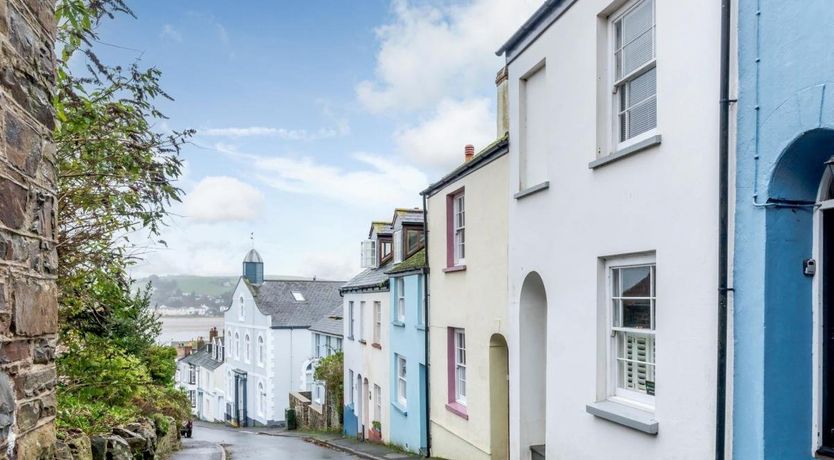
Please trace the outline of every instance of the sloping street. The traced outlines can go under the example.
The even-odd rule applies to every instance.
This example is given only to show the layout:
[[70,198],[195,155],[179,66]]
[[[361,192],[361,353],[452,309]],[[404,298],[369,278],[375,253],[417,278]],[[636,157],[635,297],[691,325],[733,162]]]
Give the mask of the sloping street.
[[225,446],[233,460],[263,459],[323,460],[328,459],[356,459],[357,457],[309,443],[300,437],[259,435],[254,430],[246,429],[236,429],[218,425],[194,423],[193,438],[182,438],[183,449],[172,456],[172,460],[223,460],[221,446]]

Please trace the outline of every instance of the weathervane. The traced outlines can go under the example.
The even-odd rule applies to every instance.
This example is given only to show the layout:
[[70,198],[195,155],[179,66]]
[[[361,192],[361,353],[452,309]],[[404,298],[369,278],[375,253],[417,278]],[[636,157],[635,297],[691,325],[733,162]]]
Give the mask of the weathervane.
[[250,237],[252,249],[254,249],[254,232],[251,232],[250,235]]

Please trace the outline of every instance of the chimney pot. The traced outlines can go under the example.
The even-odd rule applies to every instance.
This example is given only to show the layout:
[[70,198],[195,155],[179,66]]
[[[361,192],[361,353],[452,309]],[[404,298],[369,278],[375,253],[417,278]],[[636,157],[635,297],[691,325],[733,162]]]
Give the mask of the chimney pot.
[[465,146],[465,162],[467,162],[471,160],[474,156],[475,152],[474,146],[471,144],[469,144]]

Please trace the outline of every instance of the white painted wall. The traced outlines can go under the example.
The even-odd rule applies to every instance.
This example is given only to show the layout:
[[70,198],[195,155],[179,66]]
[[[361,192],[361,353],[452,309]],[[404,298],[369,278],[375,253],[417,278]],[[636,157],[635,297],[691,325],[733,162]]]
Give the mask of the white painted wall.
[[[270,317],[261,313],[255,304],[255,300],[246,284],[241,280],[235,289],[232,306],[225,314],[227,392],[229,402],[234,398],[233,381],[228,379],[229,372],[235,369],[247,372],[247,410],[249,417],[263,424],[285,420],[284,411],[288,406],[289,393],[302,389],[299,377],[304,361],[309,358],[311,335],[307,329],[272,329]],[[267,394],[266,413],[260,413],[257,406],[259,381],[263,383]],[[258,362],[257,347],[257,339],[260,334],[265,338],[266,358],[263,363]],[[248,362],[245,357],[244,339],[246,334],[251,334],[251,354]],[[239,354],[235,342],[235,333],[239,334],[241,344]],[[240,297],[243,297],[243,320],[240,314]]]
[[[715,412],[717,194],[719,3],[696,1],[656,2],[657,27],[658,129],[664,140],[661,145],[592,171],[587,164],[597,158],[598,75],[597,58],[599,14],[610,6],[608,0],[582,0],[575,4],[509,66],[511,134],[519,131],[519,78],[546,58],[549,103],[543,116],[549,121],[552,149],[547,160],[549,189],[516,201],[512,197],[519,185],[519,143],[511,140],[509,199],[509,314],[511,382],[522,382],[521,360],[533,354],[547,371],[546,440],[549,458],[701,459],[713,456]],[[603,313],[608,308],[602,291],[600,257],[656,250],[657,272],[657,380],[655,412],[660,434],[654,437],[587,414],[586,404],[605,398],[605,364],[601,360],[605,335]],[[525,278],[532,270],[542,274],[548,303],[546,350],[522,348],[518,298]],[[535,395],[517,383],[511,386],[511,458],[531,458],[518,408]]]
[[[386,290],[379,292],[353,293],[347,291],[343,296],[344,314],[343,318],[344,328],[344,337],[343,341],[345,376],[345,403],[350,402],[349,369],[354,371],[354,381],[358,375],[368,379],[368,389],[371,394],[376,383],[381,389],[381,408],[380,421],[382,428],[382,438],[386,443],[389,439],[389,427],[390,392],[389,388],[390,362],[389,356],[390,292]],[[378,300],[381,304],[381,314],[382,322],[380,334],[380,349],[373,347],[373,303]],[[361,301],[366,302],[366,309],[364,329],[367,344],[363,344],[358,341],[359,321],[359,306]],[[348,306],[350,301],[354,301],[355,309],[355,337],[352,341],[349,336],[350,319]],[[377,401],[369,400],[368,405],[370,412],[368,420],[373,420],[374,406]],[[360,397],[368,399],[369,394],[361,395],[360,388],[355,388],[354,400],[358,401]],[[368,430],[372,427],[367,425]]]

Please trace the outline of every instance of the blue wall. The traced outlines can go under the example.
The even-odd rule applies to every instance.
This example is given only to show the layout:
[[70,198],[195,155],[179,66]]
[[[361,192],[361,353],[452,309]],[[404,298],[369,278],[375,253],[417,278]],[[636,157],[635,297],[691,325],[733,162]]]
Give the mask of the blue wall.
[[834,151],[834,19],[834,7],[830,0],[739,0],[738,69],[739,73],[734,274],[733,454],[735,459],[813,459],[812,399],[812,279],[802,274],[802,260],[812,257],[812,208],[804,205],[785,206],[778,203],[815,201],[824,168],[823,163]]
[[[425,325],[421,316],[421,306],[424,300],[424,275],[421,273],[404,276],[405,302],[406,317],[404,323],[400,323],[396,320],[398,295],[395,274],[391,279],[391,311],[390,340],[391,380],[390,441],[411,451],[424,453],[427,446],[427,422],[426,418],[427,396],[427,378],[425,364]],[[405,357],[407,365],[407,407],[400,407],[397,396],[397,367],[396,359],[398,355]]]
[[348,404],[344,406],[343,421],[343,433],[347,436],[352,437],[356,437],[358,432],[358,419],[355,414],[354,409],[352,404]]

